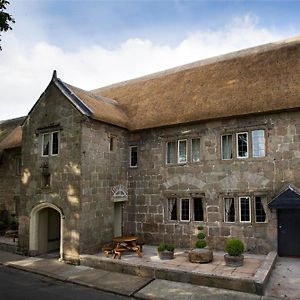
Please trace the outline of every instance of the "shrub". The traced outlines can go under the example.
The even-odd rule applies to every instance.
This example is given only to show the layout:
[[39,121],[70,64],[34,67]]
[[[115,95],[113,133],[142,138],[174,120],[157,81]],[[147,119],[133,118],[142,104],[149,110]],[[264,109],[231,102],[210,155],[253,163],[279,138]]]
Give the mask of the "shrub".
[[230,239],[232,240],[227,240],[225,247],[225,251],[231,256],[240,256],[244,251],[244,245],[242,241],[238,239]]
[[206,246],[207,245],[205,240],[200,239],[198,240],[197,240],[196,244],[196,248],[205,248]]
[[166,244],[162,243],[160,243],[157,249],[158,249],[159,252],[164,251],[166,248]]
[[198,233],[197,237],[200,241],[201,240],[205,239],[206,236],[204,232],[199,232],[201,233]]
[[174,251],[175,250],[175,246],[171,244],[167,244],[166,246],[166,250],[169,251]]

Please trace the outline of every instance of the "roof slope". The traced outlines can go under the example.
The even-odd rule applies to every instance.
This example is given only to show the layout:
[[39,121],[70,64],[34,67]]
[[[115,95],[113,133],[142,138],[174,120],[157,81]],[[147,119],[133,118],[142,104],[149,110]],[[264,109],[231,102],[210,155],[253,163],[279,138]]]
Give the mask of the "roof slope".
[[[293,39],[261,46],[198,62],[148,76],[91,91],[98,97],[104,97],[116,100],[119,104],[117,112],[107,111],[104,121],[111,122],[127,116],[131,123],[126,127],[132,130],[137,130],[162,126],[234,116],[238,116],[300,107],[300,37]],[[92,104],[87,96],[76,91],[79,97],[89,106],[97,105],[95,100]],[[102,112],[102,107],[93,107],[92,109]],[[119,111],[123,109],[123,114]]]
[[287,187],[287,188],[280,193],[270,202],[268,206],[271,208],[280,209],[299,209],[300,207],[300,195],[295,189],[290,186]]

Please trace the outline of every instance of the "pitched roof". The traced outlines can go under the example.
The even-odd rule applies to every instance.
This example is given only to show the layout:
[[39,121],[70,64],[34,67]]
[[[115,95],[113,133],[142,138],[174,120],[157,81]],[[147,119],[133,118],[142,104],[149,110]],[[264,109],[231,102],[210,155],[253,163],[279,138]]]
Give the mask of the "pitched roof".
[[269,207],[271,208],[280,209],[291,209],[295,208],[299,209],[300,207],[300,195],[295,189],[290,186],[287,187],[287,188],[280,193],[269,203]]

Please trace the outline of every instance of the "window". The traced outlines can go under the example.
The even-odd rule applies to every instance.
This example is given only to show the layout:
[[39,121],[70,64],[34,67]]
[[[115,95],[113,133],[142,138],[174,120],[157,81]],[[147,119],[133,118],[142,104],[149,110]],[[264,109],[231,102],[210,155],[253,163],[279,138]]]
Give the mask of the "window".
[[168,164],[172,164],[176,163],[176,142],[167,142],[167,147],[166,152],[167,150],[166,157],[166,163]]
[[188,198],[182,198],[180,202],[180,220],[183,221],[190,221],[190,199]]
[[246,132],[242,132],[244,133],[237,133],[237,157],[240,158],[248,158],[248,133]]
[[256,197],[255,198],[255,216],[256,220],[254,220],[258,223],[265,223],[266,221],[266,211],[264,205],[263,198],[258,196]]
[[137,146],[131,146],[130,149],[130,167],[137,167],[138,163],[137,152],[137,148],[138,150]]
[[57,131],[53,132],[45,133],[42,135],[42,156],[49,156],[50,152],[52,156],[58,155],[59,151],[59,132]]
[[225,198],[224,201],[224,222],[231,223],[235,222],[235,207],[234,198]]
[[192,162],[199,162],[200,160],[200,138],[196,138],[191,140],[191,158]]
[[168,201],[168,219],[171,220],[178,220],[177,211],[177,199],[175,198],[169,198]]
[[203,208],[202,198],[195,198],[193,199],[194,207],[194,221],[204,221],[204,217]]
[[256,130],[252,131],[252,153],[253,157],[264,157],[265,155],[265,134],[264,130]]
[[232,135],[223,135],[221,138],[221,145],[222,159],[224,160],[228,160],[232,159],[233,155],[232,154]]
[[186,163],[187,161],[187,140],[179,140],[178,143],[178,163]]
[[115,137],[111,136],[110,135],[109,142],[109,150],[110,152],[114,151],[115,143]]
[[239,199],[240,217],[240,222],[250,223],[251,221],[251,212],[250,197],[240,197]]

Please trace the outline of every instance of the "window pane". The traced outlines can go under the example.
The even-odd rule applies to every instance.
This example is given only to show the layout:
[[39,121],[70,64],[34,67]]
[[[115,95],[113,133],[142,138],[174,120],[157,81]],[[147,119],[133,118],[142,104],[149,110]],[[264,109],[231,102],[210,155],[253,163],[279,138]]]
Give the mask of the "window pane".
[[176,200],[178,199],[174,198],[170,198],[169,200],[168,198],[168,219],[171,220],[175,220],[179,219],[177,217],[177,205]]
[[58,153],[58,145],[59,141],[58,136],[58,132],[53,132],[52,135],[52,155],[57,155]]
[[42,139],[43,139],[42,144],[43,149],[42,150],[42,155],[47,156],[49,155],[49,134],[47,133],[45,134],[43,134]]
[[137,146],[134,146],[130,148],[130,166],[132,167],[136,167],[137,165]]
[[114,137],[110,137],[109,140],[109,149],[110,151],[114,151]]
[[167,142],[167,164],[172,164],[176,162],[176,143],[174,142]]
[[256,222],[260,223],[261,222],[265,222],[266,220],[266,214],[265,209],[263,205],[263,201],[262,197],[255,197],[255,208],[256,218]]
[[190,203],[189,199],[181,199],[181,220],[184,221],[189,221],[190,219]]
[[196,138],[198,139],[192,139],[191,141],[192,145],[191,149],[192,147],[192,162],[199,162],[200,160],[200,138]]
[[254,130],[256,131],[252,131],[252,145],[253,157],[264,157],[265,155],[265,134],[264,130]]
[[232,159],[232,135],[223,135],[222,138],[222,159],[226,160],[227,159]]
[[250,214],[250,198],[248,197],[241,197],[240,200],[240,221],[243,222],[249,222],[251,221]]
[[224,201],[225,201],[224,206],[224,210],[225,222],[235,222],[235,211],[234,198],[225,198]]
[[178,163],[185,163],[187,160],[187,141],[185,140],[179,140],[178,143]]
[[193,199],[194,203],[194,221],[202,221],[204,220],[203,207],[202,199],[200,198],[195,198]]
[[237,136],[237,156],[240,158],[247,158],[248,156],[248,133],[238,133]]

